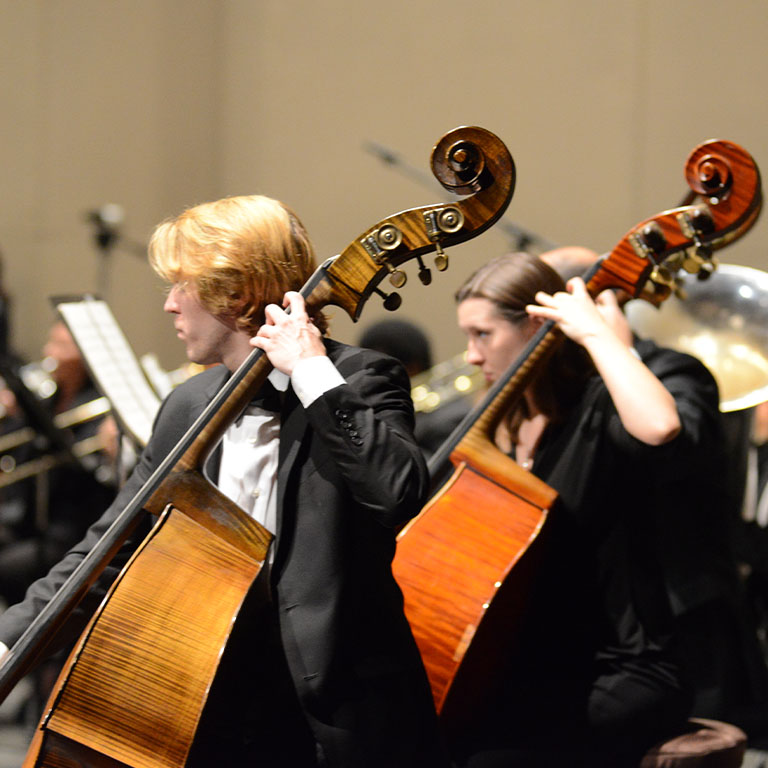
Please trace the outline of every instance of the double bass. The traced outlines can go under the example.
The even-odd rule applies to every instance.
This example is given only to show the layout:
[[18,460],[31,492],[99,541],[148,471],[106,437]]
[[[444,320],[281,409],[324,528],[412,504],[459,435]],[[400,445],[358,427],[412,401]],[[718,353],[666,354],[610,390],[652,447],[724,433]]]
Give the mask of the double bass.
[[[229,425],[254,397],[272,368],[266,356],[254,350],[193,424],[13,648],[0,667],[0,699],[31,666],[146,513],[157,515],[157,522],[120,573],[69,656],[42,716],[25,766],[130,766],[134,768],[168,768],[185,765],[216,670],[241,607],[267,556],[271,534],[219,492],[203,475],[202,465]],[[436,250],[436,267],[443,270],[448,262],[443,249],[481,234],[501,216],[513,195],[515,176],[511,155],[500,139],[482,128],[464,126],[445,135],[432,150],[434,176],[449,190],[468,198],[411,209],[389,216],[357,237],[341,254],[324,262],[301,290],[310,313],[330,304],[342,307],[355,321],[372,293],[381,294],[388,309],[397,309],[398,293],[384,294],[377,286],[387,276],[396,288],[407,281],[401,264],[417,258],[422,283],[431,277],[420,256]]]
[[[557,497],[555,491],[497,448],[493,439],[502,417],[516,404],[564,336],[551,320],[543,325],[518,358],[458,426],[430,461],[430,473],[438,484],[452,466],[453,473],[437,490],[425,509],[400,532],[393,570],[404,594],[406,613],[422,655],[445,733],[455,733],[473,714],[492,684],[496,662],[518,633],[526,609],[528,588],[545,553],[549,514]],[[760,173],[753,159],[742,147],[726,141],[707,141],[694,149],[686,162],[685,175],[692,193],[686,204],[661,213],[636,225],[583,277],[593,298],[607,288],[621,289],[658,307],[676,288],[680,270],[706,278],[716,266],[711,254],[746,233],[757,220],[762,204]]]

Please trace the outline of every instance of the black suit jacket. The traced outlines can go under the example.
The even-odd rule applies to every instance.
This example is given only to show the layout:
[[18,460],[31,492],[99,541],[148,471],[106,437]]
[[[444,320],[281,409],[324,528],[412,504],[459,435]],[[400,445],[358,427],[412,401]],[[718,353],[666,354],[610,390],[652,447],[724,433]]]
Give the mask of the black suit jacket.
[[[412,435],[413,417],[408,378],[398,362],[381,354],[326,341],[327,352],[347,382],[327,392],[305,411],[290,388],[282,410],[278,480],[278,521],[270,579],[282,646],[303,712],[330,766],[402,766],[434,764],[434,713],[423,667],[402,609],[402,596],[390,572],[397,526],[419,512],[427,491],[426,467]],[[24,601],[0,616],[0,639],[8,645],[13,643],[221,387],[229,372],[220,366],[200,374],[174,390],[161,407],[151,439],[135,470],[116,500],[85,537],[48,575],[31,586]],[[79,630],[152,520],[148,520],[70,619],[68,632]],[[206,472],[217,471],[215,454]]]

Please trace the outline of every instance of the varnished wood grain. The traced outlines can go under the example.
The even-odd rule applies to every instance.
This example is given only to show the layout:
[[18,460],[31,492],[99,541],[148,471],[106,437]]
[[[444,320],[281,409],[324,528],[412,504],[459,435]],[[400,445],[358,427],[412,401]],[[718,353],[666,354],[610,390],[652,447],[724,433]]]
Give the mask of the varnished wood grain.
[[[692,151],[685,165],[685,176],[694,194],[699,195],[698,204],[708,212],[714,224],[713,232],[701,235],[701,242],[712,250],[723,248],[748,231],[754,224],[762,208],[762,192],[759,168],[752,157],[740,146],[728,141],[712,140],[701,144]],[[593,296],[607,288],[620,288],[635,296],[639,296],[654,265],[666,262],[670,257],[695,247],[694,239],[681,228],[681,216],[692,213],[695,206],[688,205],[667,210],[641,222],[631,229],[613,248],[590,284]],[[658,226],[666,244],[662,251],[648,259],[638,256],[631,244],[631,238],[640,234],[650,224]],[[728,168],[728,180],[725,186],[708,189],[699,182],[702,163],[713,163],[723,170],[723,178]],[[656,304],[666,299],[668,292],[642,294],[644,298]]]
[[108,758],[139,768],[183,766],[223,649],[244,597],[263,562],[249,557],[174,507],[168,510],[127,566],[78,644],[44,728]]
[[[556,496],[551,489],[507,459],[509,476],[521,473],[522,484],[532,491],[529,495],[546,506],[540,506],[496,483],[463,464],[441,491],[400,534],[392,570],[405,595],[405,610],[421,652],[438,710],[442,712],[447,705],[455,679],[466,658],[470,645],[474,640],[475,675],[484,664],[491,667],[495,657],[487,643],[494,644],[500,639],[480,630],[484,622],[493,623],[495,613],[506,617],[517,594],[513,576],[515,567],[526,554],[544,525],[548,506]],[[475,688],[483,688],[478,677]],[[439,515],[430,514],[439,507]]]

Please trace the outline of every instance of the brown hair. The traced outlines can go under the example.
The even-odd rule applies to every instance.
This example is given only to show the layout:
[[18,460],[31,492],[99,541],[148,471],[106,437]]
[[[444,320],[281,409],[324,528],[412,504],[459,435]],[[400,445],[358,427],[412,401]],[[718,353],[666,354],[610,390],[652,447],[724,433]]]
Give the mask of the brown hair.
[[[565,285],[561,277],[547,264],[538,257],[524,252],[514,252],[495,258],[472,274],[458,290],[455,297],[458,304],[469,298],[484,298],[493,304],[499,316],[511,323],[516,324],[526,321],[529,317],[525,310],[526,305],[536,303],[535,296],[540,290],[550,294],[565,290]],[[533,396],[537,406],[551,421],[561,420],[581,394],[586,381],[595,371],[591,358],[583,347],[566,338],[556,350],[544,370],[540,371],[533,384]],[[515,441],[520,421],[528,415],[525,399],[521,399],[510,414],[508,424]]]
[[[314,249],[302,224],[294,212],[281,202],[264,196],[254,195],[227,198],[195,206],[157,226],[149,243],[149,263],[162,278],[170,282],[189,282],[194,288],[203,307],[213,315],[233,318],[238,328],[254,334],[264,322],[264,307],[270,303],[281,305],[285,291],[299,290],[313,273],[316,263]],[[324,334],[328,323],[321,312],[312,317],[316,325]]]

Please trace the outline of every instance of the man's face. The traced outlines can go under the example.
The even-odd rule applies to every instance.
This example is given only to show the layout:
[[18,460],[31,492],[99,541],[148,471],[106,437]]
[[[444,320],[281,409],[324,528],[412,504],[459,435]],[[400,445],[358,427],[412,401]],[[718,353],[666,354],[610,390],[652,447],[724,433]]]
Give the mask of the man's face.
[[189,360],[202,365],[221,363],[237,366],[241,360],[234,360],[232,356],[235,348],[241,349],[241,334],[236,331],[234,324],[212,314],[200,303],[194,287],[187,283],[177,282],[172,285],[164,305],[164,310],[175,316],[174,325],[178,336],[186,346],[186,353]]

